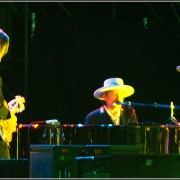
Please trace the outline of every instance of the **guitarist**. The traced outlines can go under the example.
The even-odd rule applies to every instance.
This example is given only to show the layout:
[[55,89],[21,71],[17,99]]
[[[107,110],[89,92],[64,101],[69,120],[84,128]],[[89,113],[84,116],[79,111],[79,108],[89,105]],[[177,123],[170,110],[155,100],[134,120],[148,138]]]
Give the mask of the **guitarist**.
[[[12,100],[11,100],[8,104],[4,98],[2,90],[2,79],[0,76],[0,158],[3,158],[10,159],[10,155],[9,148],[10,148],[9,143],[11,142],[12,138],[12,133],[16,131],[17,121],[15,114],[18,113],[22,112],[25,108],[24,103],[26,102],[25,101],[24,97],[18,96],[17,96]],[[0,63],[2,59],[6,54],[7,54],[9,46],[9,38],[7,34],[1,29],[0,30]]]

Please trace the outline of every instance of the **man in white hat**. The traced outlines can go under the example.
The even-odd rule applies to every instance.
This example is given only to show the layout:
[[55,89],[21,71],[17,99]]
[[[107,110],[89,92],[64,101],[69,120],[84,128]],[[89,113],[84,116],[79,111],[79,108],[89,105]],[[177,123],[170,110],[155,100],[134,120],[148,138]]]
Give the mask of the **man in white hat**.
[[100,100],[102,100],[103,104],[101,107],[91,112],[86,116],[84,125],[93,124],[106,124],[123,125],[134,124],[138,124],[138,119],[135,110],[132,106],[128,105],[127,106],[122,104],[120,104],[124,102],[124,98],[125,98],[134,94],[134,89],[133,87],[128,85],[124,85],[123,79],[119,78],[109,78],[104,81],[104,86],[100,88],[97,89],[94,93],[94,97]]

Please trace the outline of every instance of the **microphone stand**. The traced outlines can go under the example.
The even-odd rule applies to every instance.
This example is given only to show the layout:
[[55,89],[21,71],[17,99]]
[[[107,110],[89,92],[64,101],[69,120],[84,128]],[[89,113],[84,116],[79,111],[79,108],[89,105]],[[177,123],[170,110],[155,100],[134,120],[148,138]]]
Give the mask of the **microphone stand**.
[[171,113],[170,120],[176,124],[176,125],[180,126],[180,122],[174,117],[174,109],[180,109],[180,106],[174,106],[173,102],[170,103],[170,105],[162,104],[152,103],[154,104],[139,103],[127,101],[123,102],[124,103],[120,102],[116,102],[116,104],[121,104],[125,106],[144,106],[148,107],[161,108],[169,108],[171,109]]
[[[161,108],[171,108],[172,106],[173,105],[159,104],[155,103],[151,104],[143,103],[139,103],[127,101],[122,103],[120,102],[116,102],[116,104],[121,104],[127,106],[144,106],[148,107]],[[173,106],[173,109],[180,109],[180,106]]]

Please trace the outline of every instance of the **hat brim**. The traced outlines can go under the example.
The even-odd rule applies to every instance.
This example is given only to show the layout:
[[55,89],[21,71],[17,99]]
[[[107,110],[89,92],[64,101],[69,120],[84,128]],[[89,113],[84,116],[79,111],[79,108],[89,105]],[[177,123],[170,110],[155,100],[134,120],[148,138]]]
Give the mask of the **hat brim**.
[[118,90],[122,96],[124,98],[125,98],[132,95],[133,93],[134,95],[134,88],[131,86],[127,85],[123,85],[121,86],[116,86],[102,87],[98,89],[94,92],[94,97],[100,100],[103,100],[102,94],[105,92],[113,90]]

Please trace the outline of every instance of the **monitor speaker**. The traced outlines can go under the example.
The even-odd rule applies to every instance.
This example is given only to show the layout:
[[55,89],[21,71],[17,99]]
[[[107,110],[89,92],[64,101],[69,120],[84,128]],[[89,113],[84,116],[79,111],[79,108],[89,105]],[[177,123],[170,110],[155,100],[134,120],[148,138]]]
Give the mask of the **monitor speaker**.
[[81,149],[81,145],[31,145],[30,156],[30,177],[33,178],[73,178],[77,177],[77,164],[76,157]]
[[30,177],[29,164],[29,160],[27,159],[0,159],[0,178],[28,178]]

